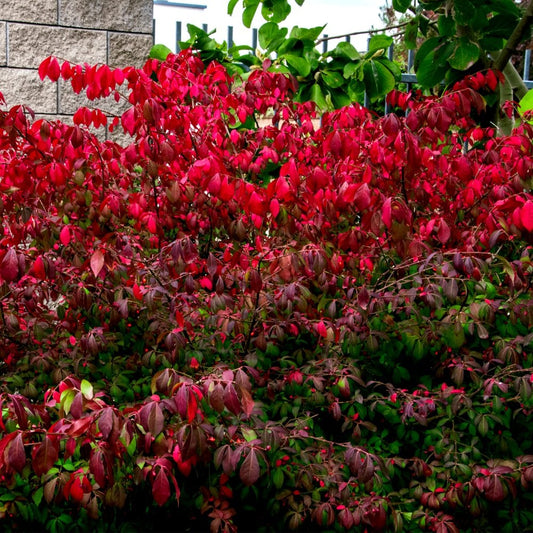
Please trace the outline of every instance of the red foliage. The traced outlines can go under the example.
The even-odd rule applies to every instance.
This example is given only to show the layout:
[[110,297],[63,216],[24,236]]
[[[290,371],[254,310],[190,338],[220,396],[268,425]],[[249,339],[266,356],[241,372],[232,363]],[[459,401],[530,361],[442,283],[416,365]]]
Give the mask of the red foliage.
[[[180,497],[179,477],[210,460],[228,476],[236,473],[246,488],[257,483],[270,449],[245,422],[268,425],[261,417],[262,405],[254,401],[253,383],[267,387],[270,371],[253,367],[248,354],[282,344],[288,338],[307,335],[324,350],[347,341],[377,345],[381,333],[370,329],[368,319],[386,293],[393,311],[419,301],[434,311],[443,295],[457,299],[456,275],[481,279],[481,259],[513,239],[533,244],[533,198],[524,186],[533,168],[531,125],[523,124],[511,136],[499,138],[477,126],[470,113],[483,111],[484,100],[468,83],[436,99],[394,96],[409,113],[378,118],[357,104],[324,115],[318,128],[313,104],[293,103],[294,79],[255,69],[242,86],[237,86],[222,67],[212,62],[207,68],[187,50],[162,63],[152,60],[142,69],[71,65],[50,57],[38,68],[41,78],[70,81],[75,92],[84,91],[90,100],[127,93],[130,106],[121,117],[107,117],[101,110],[79,109],[72,125],[29,119],[27,110],[19,106],[0,113],[0,211],[4,228],[0,240],[0,275],[4,362],[12,369],[23,359],[40,372],[51,373],[56,384],[36,403],[19,394],[3,394],[2,438],[0,442],[0,474],[9,479],[29,465],[36,476],[44,476],[59,459],[78,454],[87,462],[85,468],[46,482],[45,499],[50,502],[63,498],[92,509],[98,500],[120,508],[126,498],[116,480],[117,472],[134,458],[136,471],[151,484],[154,500],[162,507],[173,495]],[[105,353],[112,353],[139,323],[141,341],[124,347],[149,367],[152,356],[166,358],[152,378],[151,395],[115,407],[110,390],[95,391],[87,381],[68,374],[96,371]],[[332,496],[316,505],[310,515],[320,526],[330,526],[336,518],[346,529],[358,524],[381,532],[387,523],[384,499],[368,495],[352,514]],[[441,288],[419,286],[392,297],[382,263],[416,265],[446,257],[447,276]],[[443,388],[425,398],[396,391],[390,397],[392,404],[402,395],[403,418],[425,422],[435,405],[462,391]],[[344,460],[355,483],[365,486],[387,468],[381,458],[349,445]],[[515,489],[496,469],[476,475],[472,487],[496,503]],[[231,345],[240,363],[230,368],[222,358],[206,369],[200,352],[181,361],[186,346],[217,349]],[[506,281],[517,292],[529,287],[528,258],[505,263]],[[343,418],[340,403],[352,397],[358,375],[336,377],[338,394],[329,409],[335,420]],[[205,513],[229,527],[234,512],[220,494],[218,499],[206,500]],[[129,145],[100,140],[89,129],[108,125],[132,136]],[[285,378],[289,386],[312,386],[322,392],[325,378],[309,377],[293,367]],[[421,496],[422,506],[440,510],[442,496],[430,490]],[[272,123],[263,127],[242,127],[267,110],[273,113]],[[371,426],[354,418],[354,433]],[[66,359],[74,363],[65,374],[58,362]],[[234,421],[225,428],[215,423],[217,418]],[[6,430],[5,419],[15,420],[17,427]],[[491,89],[496,81],[487,74],[486,82]],[[274,381],[267,394],[275,398]],[[441,524],[450,516],[438,515]]]

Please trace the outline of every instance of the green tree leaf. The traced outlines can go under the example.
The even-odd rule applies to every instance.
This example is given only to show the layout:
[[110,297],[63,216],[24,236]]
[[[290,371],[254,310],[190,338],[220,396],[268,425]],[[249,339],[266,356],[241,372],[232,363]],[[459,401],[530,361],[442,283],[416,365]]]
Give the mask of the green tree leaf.
[[311,88],[310,97],[311,101],[315,102],[320,109],[326,109],[327,105],[325,97],[323,91],[318,83],[314,83]]
[[230,15],[232,15],[236,5],[237,4],[239,0],[229,0],[228,4],[228,8],[227,13]]
[[480,49],[478,45],[468,40],[460,40],[448,61],[451,67],[461,71],[466,70],[476,63],[480,56]]
[[395,85],[395,78],[391,71],[384,66],[381,62],[372,60],[363,63],[364,81],[369,98],[372,100],[385,95],[393,89]]
[[518,109],[521,115],[528,111],[532,111],[533,109],[533,89],[532,89],[527,92],[525,96],[520,100]]
[[290,66],[295,69],[298,74],[299,75],[304,77],[308,76],[311,70],[311,66],[309,62],[304,58],[300,56],[292,54],[286,54],[282,56]]
[[388,36],[384,34],[379,34],[371,37],[368,46],[368,51],[367,55],[375,52],[379,50],[386,50],[392,45],[393,41],[392,37]]
[[267,22],[260,27],[258,31],[258,39],[261,47],[268,52],[278,49],[287,36],[288,30],[287,28],[279,28],[278,24],[274,22]]
[[322,25],[324,26],[320,26],[312,28],[301,28],[296,26],[291,30],[290,37],[302,40],[306,40],[315,41],[320,35],[323,31],[326,25]]
[[417,40],[419,21],[419,15],[411,19],[408,23],[405,29],[404,40],[406,48],[409,50],[415,49],[417,44]]
[[243,22],[246,27],[250,28],[253,19],[255,15],[260,2],[257,0],[247,0],[245,3],[245,8],[243,12],[242,18]]
[[149,58],[153,59],[157,59],[161,61],[164,61],[167,57],[168,55],[172,53],[172,51],[166,46],[162,44],[156,44],[150,49]]
[[405,13],[410,6],[411,4],[411,0],[393,0],[392,4],[394,9],[395,10],[401,13]]

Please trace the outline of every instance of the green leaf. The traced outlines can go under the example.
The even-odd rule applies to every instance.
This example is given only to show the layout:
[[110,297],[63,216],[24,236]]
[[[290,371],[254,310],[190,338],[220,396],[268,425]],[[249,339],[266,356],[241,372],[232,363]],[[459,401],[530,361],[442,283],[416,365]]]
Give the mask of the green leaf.
[[232,15],[235,7],[239,0],[229,0],[228,5],[228,9],[227,11],[228,15]]
[[282,469],[278,467],[273,471],[272,476],[272,481],[275,487],[275,488],[279,489],[283,486],[284,476],[283,471]]
[[372,60],[364,63],[363,67],[365,88],[370,99],[374,100],[379,97],[388,94],[395,86],[395,78],[391,71],[384,66],[381,62]]
[[288,33],[288,28],[281,28],[274,22],[267,22],[260,27],[258,33],[258,38],[260,46],[265,50],[269,51],[273,49],[278,49]]
[[167,57],[168,55],[172,53],[172,51],[166,46],[162,44],[156,44],[150,49],[149,58],[153,59],[157,59],[161,61],[164,61]]
[[287,18],[291,11],[291,7],[287,0],[271,0],[268,2],[263,2],[263,4],[261,12],[264,19],[270,21],[277,22],[281,22]]
[[440,36],[454,36],[456,33],[456,29],[455,22],[452,16],[441,15],[438,20],[438,28]]
[[80,389],[84,398],[88,400],[92,400],[94,393],[93,387],[90,382],[86,381],[88,380],[82,379]]
[[327,104],[322,90],[318,83],[314,83],[311,88],[310,100],[316,103],[318,107],[323,110],[327,108]]
[[315,41],[320,35],[326,26],[327,25],[322,25],[324,26],[320,26],[312,28],[301,28],[296,26],[291,30],[290,37],[302,40],[306,40]]
[[476,19],[476,17],[482,15],[476,12],[476,6],[469,0],[462,0],[458,2],[454,2],[455,11],[454,11],[456,23],[460,25],[469,26],[473,23],[471,22]]
[[243,12],[242,17],[243,23],[247,28],[251,28],[251,24],[256,12],[259,5],[259,0],[251,0],[251,2],[247,2],[247,4]]
[[480,50],[478,45],[470,41],[464,40],[462,39],[455,48],[454,52],[448,61],[451,67],[462,71],[466,70],[476,63],[480,56]]
[[341,74],[337,72],[325,70],[320,73],[325,84],[329,87],[334,88],[338,88],[343,85],[345,80]]
[[392,37],[388,36],[384,34],[379,34],[371,37],[368,46],[368,51],[367,56],[379,50],[386,50],[392,45],[393,41]]
[[518,109],[521,115],[528,111],[532,111],[533,109],[533,88],[526,93],[524,97],[520,100]]
[[404,39],[406,48],[409,50],[415,49],[417,45],[418,28],[419,20],[419,16],[416,16],[409,21],[405,29]]
[[410,6],[411,4],[411,0],[393,0],[392,5],[395,11],[397,11],[401,13],[405,13]]
[[308,76],[311,70],[311,66],[309,62],[305,59],[303,57],[292,54],[286,54],[282,56],[286,61],[292,68],[296,70],[299,75],[304,77]]
[[359,53],[352,44],[344,41],[339,43],[338,43],[336,47],[330,52],[330,55],[337,56],[344,56],[351,60],[357,60],[361,58]]
[[[426,87],[433,87],[438,84],[444,79],[445,75],[449,68],[447,61],[451,55],[453,50],[453,43],[442,43],[435,48],[429,51],[418,65],[416,71],[418,83]],[[421,46],[419,53],[422,51],[423,47]]]
[[343,71],[343,76],[347,79],[352,77],[355,73],[361,67],[361,63],[347,63],[344,68]]

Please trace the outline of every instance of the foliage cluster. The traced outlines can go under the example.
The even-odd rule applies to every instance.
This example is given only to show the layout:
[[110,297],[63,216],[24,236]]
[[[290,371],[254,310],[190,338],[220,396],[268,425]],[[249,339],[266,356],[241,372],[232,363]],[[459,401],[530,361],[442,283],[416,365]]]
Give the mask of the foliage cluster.
[[[206,66],[188,50],[161,61],[149,60],[143,69],[68,64],[49,57],[40,67],[40,76],[68,82],[91,99],[127,96],[132,107],[113,120],[97,109],[79,108],[73,125],[34,119],[22,105],[0,112],[0,303],[2,374],[0,430],[0,513],[3,530],[145,530],[278,531],[289,529],[344,531],[523,531],[533,523],[532,344],[533,303],[531,286],[533,230],[532,127],[526,123],[504,138],[476,124],[487,94],[497,89],[501,76],[491,71],[464,79],[439,98],[393,92],[389,98],[397,113],[379,118],[357,104],[324,115],[317,128],[314,103],[295,103],[295,79],[257,68],[238,86],[217,61]],[[100,140],[89,128],[122,127],[133,139],[127,146]],[[256,117],[273,113],[272,123],[259,128]]]

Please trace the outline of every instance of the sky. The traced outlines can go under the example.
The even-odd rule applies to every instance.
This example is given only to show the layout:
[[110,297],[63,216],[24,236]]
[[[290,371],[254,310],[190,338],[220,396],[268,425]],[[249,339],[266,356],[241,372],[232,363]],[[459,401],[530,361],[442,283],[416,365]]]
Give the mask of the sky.
[[[201,27],[205,22],[209,31],[216,29],[214,38],[220,42],[228,39],[227,26],[233,26],[233,38],[236,44],[252,44],[252,30],[244,27],[241,20],[241,11],[237,7],[232,17],[227,15],[227,0],[186,0],[187,4],[207,5],[207,9],[197,9],[154,5],[155,33],[155,43],[164,44],[175,51],[176,31],[176,21],[181,21],[183,30],[182,39],[187,39],[186,23],[191,23]],[[326,26],[323,33],[332,36],[378,28],[384,24],[379,20],[380,6],[385,4],[387,0],[306,0],[303,6],[298,6],[294,1],[290,17],[279,25],[291,28],[295,26],[305,27]],[[367,35],[350,37],[353,45],[361,51],[366,51]],[[258,12],[251,26],[257,28],[264,22]],[[331,41],[331,47],[335,46],[336,41]]]

